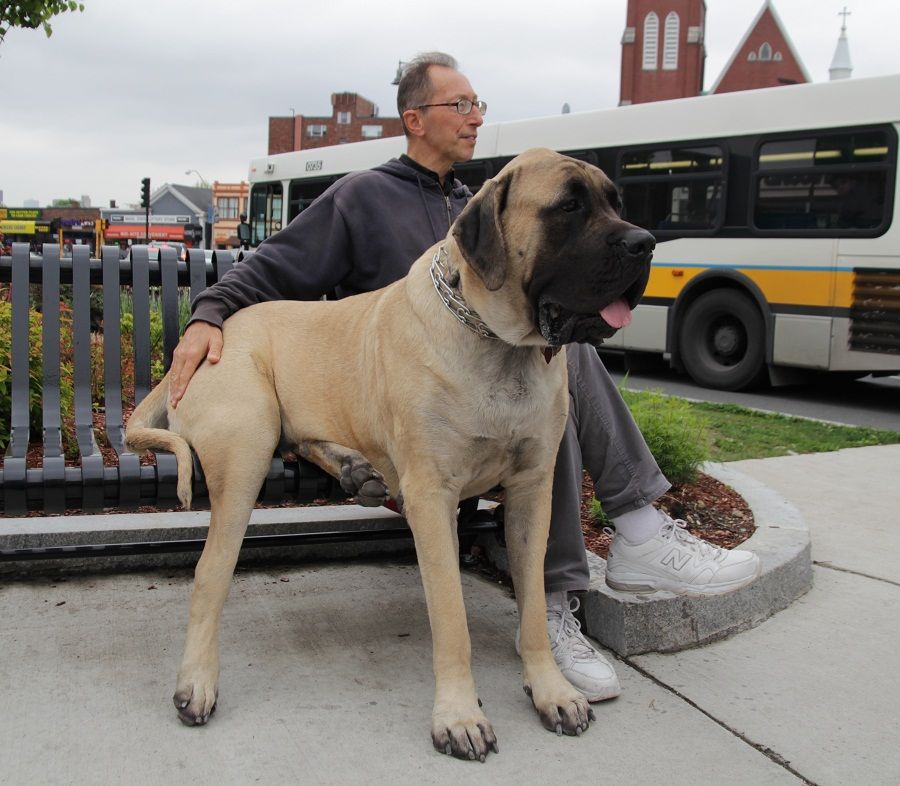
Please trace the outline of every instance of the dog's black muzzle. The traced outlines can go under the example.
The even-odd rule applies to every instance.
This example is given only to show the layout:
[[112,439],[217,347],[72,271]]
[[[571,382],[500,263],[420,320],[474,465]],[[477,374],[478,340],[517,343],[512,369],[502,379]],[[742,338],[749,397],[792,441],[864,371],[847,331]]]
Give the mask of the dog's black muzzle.
[[598,345],[616,333],[619,327],[608,323],[600,314],[606,307],[622,298],[626,302],[629,310],[633,310],[640,301],[649,279],[651,259],[656,242],[651,232],[623,223],[623,227],[608,233],[600,264],[591,260],[575,266],[577,271],[567,274],[564,289],[552,284],[542,291],[537,300],[537,325],[542,335],[551,346],[559,346],[572,342]]

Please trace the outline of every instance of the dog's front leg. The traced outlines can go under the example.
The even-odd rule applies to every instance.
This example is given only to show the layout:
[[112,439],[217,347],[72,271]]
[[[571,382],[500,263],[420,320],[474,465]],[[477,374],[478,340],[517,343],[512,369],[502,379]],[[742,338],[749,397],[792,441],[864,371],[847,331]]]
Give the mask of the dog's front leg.
[[560,734],[579,735],[587,729],[593,714],[585,697],[570,684],[561,673],[551,654],[547,632],[546,601],[544,587],[544,562],[549,531],[552,479],[552,474],[539,479],[532,477],[518,479],[506,485],[505,506],[505,531],[511,570],[520,615],[521,633],[520,642],[525,691],[531,698],[544,726]]
[[498,751],[496,737],[490,723],[480,709],[471,668],[471,645],[467,625],[458,560],[458,543],[455,515],[459,493],[447,489],[437,476],[431,478],[405,478],[401,485],[407,518],[414,535],[417,554],[432,631],[435,684],[435,698],[432,721],[432,740],[436,749],[459,758],[484,760],[490,750]]

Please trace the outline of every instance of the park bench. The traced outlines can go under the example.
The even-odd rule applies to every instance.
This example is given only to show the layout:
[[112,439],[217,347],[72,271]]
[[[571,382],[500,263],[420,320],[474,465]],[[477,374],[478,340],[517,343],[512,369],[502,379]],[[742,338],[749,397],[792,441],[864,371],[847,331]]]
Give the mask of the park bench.
[[[75,246],[71,257],[61,257],[57,245],[45,244],[42,255],[32,254],[25,244],[13,244],[12,255],[0,257],[0,284],[11,284],[11,372],[5,383],[12,392],[9,441],[0,477],[3,516],[19,516],[33,510],[50,513],[134,510],[141,506],[177,507],[175,455],[158,451],[155,464],[146,464],[125,448],[122,360],[133,361],[134,401],[138,404],[151,390],[151,313],[155,308],[161,314],[163,363],[167,370],[179,338],[178,289],[190,288],[190,300],[253,252],[214,251],[209,261],[203,250],[190,249],[186,261],[178,260],[173,248],[155,250],[136,245],[123,260],[117,247],[103,247],[99,258],[91,258],[89,248]],[[305,460],[287,461],[275,455],[258,500],[266,504],[346,497],[336,480]],[[202,540],[153,543],[105,544],[0,550],[0,560],[43,559],[50,557],[146,553],[150,551],[182,551],[202,548]],[[29,381],[37,373],[29,365],[30,304],[38,291],[42,318],[42,423],[39,467],[28,467],[29,449],[34,456],[36,440],[29,423]],[[78,461],[67,463],[64,455],[61,380],[69,369],[61,364],[60,350],[62,332],[61,305],[64,288],[71,307],[71,335],[74,400],[74,429]],[[298,532],[287,535],[246,537],[244,546],[268,546],[410,537],[406,526],[386,529],[331,532]],[[104,392],[103,434],[97,434],[91,390],[101,381],[92,377],[92,307],[98,291],[102,292],[102,384]],[[122,358],[121,308],[124,296],[129,299],[133,320],[133,357]],[[494,524],[477,513],[477,499],[461,505],[460,523],[472,531],[494,528]],[[202,468],[194,455],[193,493],[197,508],[208,502]],[[105,460],[98,443],[105,438],[116,454],[115,466]]]

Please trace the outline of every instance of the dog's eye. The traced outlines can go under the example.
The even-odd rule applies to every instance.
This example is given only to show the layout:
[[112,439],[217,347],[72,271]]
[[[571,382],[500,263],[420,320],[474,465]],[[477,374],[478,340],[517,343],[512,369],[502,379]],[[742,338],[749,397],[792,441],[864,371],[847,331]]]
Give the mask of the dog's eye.
[[573,198],[565,202],[561,205],[561,209],[566,212],[575,212],[581,209],[581,202],[577,199]]

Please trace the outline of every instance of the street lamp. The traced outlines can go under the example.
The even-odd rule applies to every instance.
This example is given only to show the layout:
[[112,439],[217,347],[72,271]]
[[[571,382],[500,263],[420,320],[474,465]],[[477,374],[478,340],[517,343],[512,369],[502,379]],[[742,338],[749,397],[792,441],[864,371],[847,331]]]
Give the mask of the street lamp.
[[403,75],[404,68],[409,64],[403,61],[398,61],[398,65],[396,74],[394,78],[390,84],[396,86],[400,84],[401,79]]
[[200,180],[201,186],[205,188],[209,188],[209,181],[206,180],[199,171],[194,169],[190,169],[185,171],[185,175],[188,175],[192,173],[196,174]]

